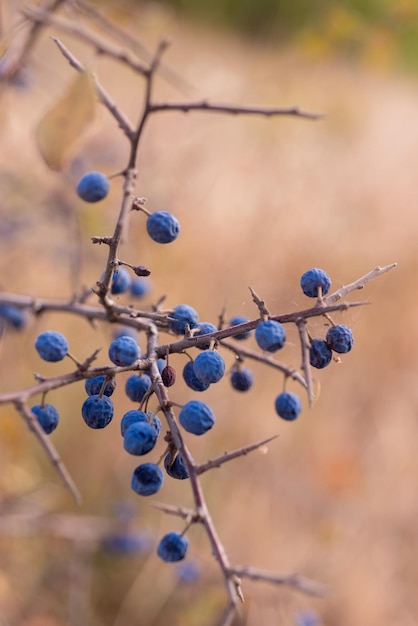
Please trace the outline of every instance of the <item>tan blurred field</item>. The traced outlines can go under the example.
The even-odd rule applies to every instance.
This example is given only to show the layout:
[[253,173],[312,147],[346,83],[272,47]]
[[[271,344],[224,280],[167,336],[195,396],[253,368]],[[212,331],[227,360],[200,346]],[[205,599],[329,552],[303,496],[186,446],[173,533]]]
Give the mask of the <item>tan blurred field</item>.
[[[232,562],[285,573],[300,572],[328,586],[325,598],[313,599],[283,588],[245,582],[245,625],[250,626],[292,626],[298,611],[312,608],[326,626],[415,626],[418,622],[417,579],[418,456],[416,452],[418,387],[414,381],[417,374],[417,211],[418,88],[417,79],[334,60],[311,60],[294,50],[251,44],[176,21],[171,14],[155,9],[132,16],[124,24],[152,47],[164,35],[173,41],[165,60],[187,82],[187,87],[160,79],[156,92],[160,99],[198,99],[256,105],[293,105],[327,115],[323,122],[284,118],[268,119],[199,114],[164,114],[150,121],[140,150],[138,195],[147,197],[148,208],[172,211],[183,227],[178,241],[166,247],[147,240],[143,215],[132,215],[129,241],[123,248],[123,259],[152,268],[153,300],[167,293],[166,306],[187,302],[199,310],[201,319],[215,322],[224,304],[229,314],[257,315],[247,287],[251,284],[274,314],[288,312],[310,305],[299,289],[299,276],[310,267],[323,267],[331,276],[335,287],[351,282],[376,266],[397,262],[399,267],[350,297],[372,303],[334,317],[354,329],[354,351],[315,376],[321,392],[312,410],[307,405],[296,423],[281,422],[272,405],[283,384],[279,373],[254,364],[255,386],[248,395],[231,391],[227,378],[204,394],[217,416],[216,428],[202,439],[187,438],[195,457],[200,461],[276,433],[280,437],[264,450],[205,475],[202,480],[217,528]],[[89,243],[92,235],[110,235],[120,200],[121,180],[115,179],[109,200],[99,207],[82,204],[74,194],[74,183],[85,169],[119,172],[127,162],[127,144],[105,110],[98,109],[95,124],[74,150],[64,175],[49,172],[39,157],[33,136],[36,125],[74,75],[46,34],[35,50],[30,88],[1,92],[0,187],[1,286],[4,291],[67,298],[99,278],[107,251]],[[80,384],[52,394],[62,420],[52,438],[83,494],[84,505],[78,512],[36,443],[10,407],[0,410],[0,513],[14,510],[109,515],[115,502],[127,499],[140,514],[138,525],[158,535],[179,526],[176,519],[165,517],[130,491],[129,481],[136,459],[128,458],[120,443],[118,419],[104,432],[88,432],[79,415],[85,392]],[[93,556],[89,626],[210,626],[217,623],[226,597],[204,533],[197,527],[191,532],[191,555],[203,563],[203,578],[197,585],[175,590],[171,569],[154,558]],[[16,626],[74,626],[68,615],[68,571],[76,550],[60,538],[13,537],[0,536],[0,624]],[[48,327],[67,333],[73,353],[82,359],[102,345],[101,363],[105,363],[110,331],[61,314],[48,314],[32,321],[26,334],[7,334],[1,339],[1,393],[31,384],[33,371],[51,375],[69,370],[69,363],[42,364],[32,348],[35,336]],[[137,119],[141,106],[141,81],[133,73],[93,53],[66,35],[61,38],[95,72],[131,119]],[[187,483],[164,486],[158,501],[191,505]],[[280,358],[300,367],[298,337],[289,327],[289,342]],[[130,408],[121,381],[115,395],[118,414]],[[191,397],[181,379],[170,394],[179,403]],[[312,335],[324,336],[325,326],[319,320],[310,324]],[[181,370],[185,358],[177,355],[171,362]]]

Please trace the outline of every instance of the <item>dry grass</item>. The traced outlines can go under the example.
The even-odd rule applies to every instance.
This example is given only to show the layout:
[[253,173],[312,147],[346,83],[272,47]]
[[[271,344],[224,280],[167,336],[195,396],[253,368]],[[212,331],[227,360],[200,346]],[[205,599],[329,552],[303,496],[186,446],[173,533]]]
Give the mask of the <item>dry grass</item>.
[[[289,625],[298,609],[312,606],[329,626],[414,626],[418,612],[416,581],[417,456],[416,317],[416,177],[414,171],[418,133],[416,110],[418,87],[414,80],[355,68],[333,61],[319,63],[302,58],[293,50],[266,49],[197,30],[157,11],[139,15],[135,29],[150,43],[168,33],[174,42],[166,60],[193,85],[193,97],[209,96],[212,100],[258,104],[295,104],[329,114],[326,121],[243,119],[204,115],[164,115],[150,123],[139,156],[139,194],[147,197],[150,208],[170,210],[178,216],[183,230],[176,244],[161,248],[144,237],[144,219],[134,214],[123,258],[152,268],[155,297],[167,292],[167,305],[187,302],[198,308],[202,319],[214,321],[225,302],[230,314],[256,315],[247,288],[251,284],[276,314],[306,305],[298,284],[300,273],[315,265],[329,271],[335,286],[351,281],[375,266],[397,261],[400,266],[360,294],[373,305],[337,316],[354,329],[354,352],[316,375],[322,389],[318,402],[294,423],[283,423],[274,415],[273,402],[283,383],[279,375],[254,366],[256,385],[248,396],[231,392],[226,379],[205,395],[218,417],[217,427],[202,440],[190,441],[198,460],[275,433],[280,435],[265,454],[258,453],[205,476],[203,480],[219,531],[233,561],[285,572],[300,571],[329,585],[329,596],[313,602],[291,592],[247,584],[246,626]],[[32,133],[37,120],[71,76],[71,71],[46,37],[36,51],[34,85],[26,92],[3,92],[0,104],[3,132],[0,140],[2,287],[6,290],[68,297],[75,284],[91,285],[101,272],[105,250],[89,245],[89,236],[109,234],[118,205],[120,184],[115,180],[111,198],[103,208],[82,206],[72,188],[79,172],[91,167],[113,173],[124,166],[126,146],[103,111],[77,154],[78,161],[66,173],[67,181],[46,171],[37,154]],[[82,513],[108,513],[115,499],[128,498],[140,509],[144,525],[160,533],[176,524],[129,494],[130,473],[135,463],[121,451],[117,422],[103,433],[87,432],[79,416],[83,393],[82,386],[53,394],[63,422],[53,438],[86,498]],[[214,624],[224,595],[202,532],[192,532],[192,553],[205,563],[205,581],[191,592],[171,594],[172,572],[151,560],[117,564],[127,588],[139,570],[133,593],[124,600],[123,624]],[[54,566],[49,544],[13,540],[12,548],[7,537],[0,540],[8,551],[0,576],[0,606],[14,625],[63,625],[68,618],[47,591]],[[49,315],[32,323],[28,336],[6,336],[1,342],[2,391],[30,383],[33,370],[52,375],[69,365],[45,366],[34,355],[33,338],[44,328],[66,331],[75,353],[84,356],[108,340],[106,328],[93,333],[84,321]],[[16,415],[2,409],[0,483],[4,498],[38,490],[55,477]],[[66,43],[98,71],[112,94],[134,119],[140,105],[140,91],[133,75],[102,59],[94,59],[87,49],[66,38]],[[96,590],[91,624],[110,625],[126,588],[109,587],[110,565],[98,560],[97,576],[103,595]],[[187,484],[165,487],[159,499],[189,505]],[[54,491],[51,501],[40,496],[33,503],[71,511],[69,499]],[[281,356],[299,367],[297,337],[289,330],[290,343]],[[161,81],[160,97],[188,97]],[[171,394],[180,402],[190,396],[180,381]],[[116,403],[121,414],[129,405],[119,385]],[[311,333],[321,335],[325,327],[315,321]],[[113,597],[111,608],[104,600]]]

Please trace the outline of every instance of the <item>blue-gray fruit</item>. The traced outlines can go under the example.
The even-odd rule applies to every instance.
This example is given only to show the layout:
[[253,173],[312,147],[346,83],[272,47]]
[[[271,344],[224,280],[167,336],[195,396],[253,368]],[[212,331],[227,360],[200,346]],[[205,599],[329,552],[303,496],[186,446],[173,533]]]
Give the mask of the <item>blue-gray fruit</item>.
[[187,537],[177,532],[170,532],[163,537],[158,545],[157,554],[164,562],[176,562],[182,560],[186,555],[189,543]]
[[185,304],[181,304],[173,307],[173,313],[169,317],[168,323],[169,327],[175,334],[180,335],[185,334],[186,329],[186,325],[188,325],[190,329],[194,328],[198,323],[198,313],[189,305]]
[[49,362],[57,362],[63,359],[67,355],[69,346],[67,340],[63,334],[56,331],[46,331],[37,336],[35,343],[35,348],[42,359]]
[[345,325],[341,324],[330,327],[327,332],[326,340],[331,349],[335,352],[340,353],[345,353],[349,352],[352,348],[354,342],[351,329]]
[[146,228],[149,235],[155,242],[163,244],[171,243],[173,241],[178,237],[180,230],[180,225],[177,219],[171,214],[165,211],[159,211],[150,215],[147,219]]
[[212,428],[215,422],[215,416],[209,406],[202,402],[201,401],[191,400],[182,407],[179,413],[179,422],[186,431],[196,435],[202,435]]
[[154,427],[147,422],[140,421],[135,423],[128,427],[126,431],[125,431],[123,444],[126,451],[130,454],[140,456],[146,454],[154,448],[157,440],[157,435]]
[[195,374],[200,381],[206,384],[216,383],[222,378],[225,372],[225,362],[222,356],[216,350],[208,350],[199,354],[194,361],[193,366]]
[[295,393],[291,392],[283,392],[278,395],[275,401],[275,408],[278,415],[285,420],[291,421],[297,418],[301,411],[302,407],[300,399]]
[[84,402],[82,406],[82,416],[87,426],[93,429],[103,429],[112,421],[114,409],[112,400],[108,396],[104,395],[101,397],[98,395],[90,395]]
[[[116,386],[116,380],[114,376],[109,380],[107,376],[103,375],[100,375],[95,377],[85,380],[85,389],[88,395],[100,395],[101,391],[105,395],[109,397],[113,394]],[[103,390],[103,386],[106,380],[107,380],[106,384]]]
[[93,171],[86,174],[78,181],[76,189],[78,196],[85,201],[91,203],[97,202],[105,198],[109,191],[109,178],[100,172]]
[[248,368],[240,367],[233,370],[231,374],[230,381],[232,386],[235,390],[243,392],[249,390],[253,384],[254,378],[252,372]]
[[109,358],[115,365],[122,366],[130,366],[140,357],[140,349],[136,341],[131,336],[123,335],[112,341],[109,347]]
[[117,272],[115,271],[112,276],[111,291],[112,294],[116,295],[124,293],[130,289],[132,283],[132,279],[131,275],[127,269],[123,267],[119,267]]
[[328,293],[331,286],[331,280],[324,270],[317,268],[312,268],[304,273],[301,277],[300,284],[303,292],[307,297],[316,298],[319,296],[319,289],[320,287],[323,295]]
[[286,340],[286,336],[284,328],[282,324],[274,320],[270,320],[261,321],[256,328],[255,333],[255,338],[258,345],[261,349],[270,352],[274,352],[282,348]]
[[184,367],[183,372],[183,377],[185,382],[187,386],[195,391],[202,392],[209,388],[210,383],[204,383],[198,379],[194,371],[193,362],[189,360]]
[[137,374],[133,374],[126,380],[125,387],[125,392],[129,399],[135,402],[141,402],[143,398],[151,386],[151,378],[146,374],[139,375]]
[[37,404],[30,408],[32,412],[36,417],[38,422],[46,434],[52,433],[56,428],[58,424],[59,420],[59,414],[56,408],[49,404]]
[[309,353],[310,361],[310,365],[318,369],[321,369],[325,367],[331,362],[332,356],[332,351],[327,342],[321,339],[312,339]]
[[155,495],[161,488],[164,481],[164,474],[161,468],[157,465],[153,463],[144,463],[137,467],[132,474],[131,486],[134,491],[140,495],[145,496]]

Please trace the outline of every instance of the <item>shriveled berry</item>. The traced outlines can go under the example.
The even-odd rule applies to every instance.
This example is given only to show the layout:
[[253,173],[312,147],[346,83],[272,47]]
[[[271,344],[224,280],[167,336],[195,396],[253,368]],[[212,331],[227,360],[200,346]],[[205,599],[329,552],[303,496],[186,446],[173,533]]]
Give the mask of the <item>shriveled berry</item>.
[[113,413],[114,409],[112,400],[107,396],[91,395],[84,402],[82,406],[82,416],[87,426],[93,429],[101,429],[106,427],[111,421],[113,417]]
[[[243,316],[235,316],[230,320],[229,325],[231,326],[235,326],[248,322],[249,320],[247,317]],[[249,330],[233,336],[233,339],[239,340],[243,340],[247,338],[252,334],[252,330]]]
[[181,453],[178,453],[173,456],[169,451],[164,459],[164,467],[168,475],[176,479],[182,480],[187,479],[189,475]]
[[139,375],[137,374],[133,374],[126,380],[125,387],[125,392],[129,399],[135,402],[141,402],[147,392],[151,386],[151,378],[146,374]]
[[88,173],[87,173],[78,181],[76,189],[78,196],[85,201],[91,203],[97,202],[105,198],[109,191],[109,178],[100,172],[93,171]]
[[109,347],[109,359],[115,364],[119,366],[130,366],[140,357],[140,349],[136,341],[131,336],[123,335],[112,341]]
[[163,369],[161,373],[161,377],[164,385],[165,387],[169,387],[173,386],[176,380],[176,371],[172,366],[166,365]]
[[199,392],[204,391],[210,387],[210,383],[204,383],[198,379],[195,373],[192,361],[188,361],[184,367],[183,372],[183,377],[185,382],[187,386],[195,391]]
[[46,434],[52,433],[56,428],[58,424],[59,420],[59,414],[56,408],[49,404],[37,404],[30,408],[32,412],[36,417],[38,422]]
[[180,225],[177,219],[171,214],[165,211],[159,211],[152,214],[147,218],[146,227],[149,236],[158,243],[165,244],[170,243],[176,239],[180,232]]
[[283,392],[278,395],[275,401],[275,408],[278,415],[287,421],[291,421],[297,418],[301,411],[302,407],[300,399],[295,393],[291,392]]
[[131,286],[132,280],[131,275],[128,270],[123,267],[119,267],[117,273],[116,271],[113,273],[111,287],[111,293],[115,295],[121,294],[127,292]]
[[179,413],[179,422],[186,431],[196,435],[202,435],[212,428],[215,422],[215,416],[209,406],[202,402],[201,401],[191,400],[183,406]]
[[192,329],[197,325],[198,321],[198,313],[189,305],[185,304],[181,304],[174,307],[173,312],[169,317],[168,323],[169,327],[175,334],[180,335],[184,334],[186,330],[186,324]]
[[126,429],[124,436],[124,449],[129,453],[133,455],[138,455],[138,456],[146,454],[153,449],[156,443],[157,437],[155,430],[149,423],[140,421],[133,424]]
[[231,374],[230,381],[232,386],[235,390],[244,392],[250,389],[253,384],[254,378],[252,372],[248,368],[240,367],[233,370]]
[[340,353],[345,353],[349,352],[352,348],[354,342],[351,329],[345,325],[341,324],[330,327],[327,331],[326,340],[331,349],[335,352]]
[[[194,330],[199,329],[199,332],[195,332],[194,335],[196,337],[200,337],[203,335],[215,332],[218,330],[216,326],[209,322],[200,322],[194,326]],[[195,346],[201,350],[206,350],[210,348],[211,342],[210,340],[206,342]]]
[[163,537],[158,545],[157,554],[164,562],[176,562],[184,559],[187,552],[189,543],[187,537],[177,532],[170,532]]
[[55,331],[46,331],[37,336],[35,343],[35,348],[42,359],[49,362],[57,362],[63,359],[67,355],[69,346],[66,338],[62,333]]
[[274,352],[282,348],[286,340],[285,330],[282,324],[274,320],[270,320],[261,321],[256,328],[255,333],[255,338],[258,345],[261,349],[270,352]]
[[103,391],[103,394],[110,397],[113,393],[115,389],[116,385],[116,379],[117,378],[113,377],[109,380],[106,375],[101,375],[85,380],[85,389],[88,395],[99,395],[101,392],[106,379],[107,381]]
[[134,491],[140,495],[145,496],[155,495],[161,488],[164,481],[164,474],[161,468],[157,465],[153,463],[144,463],[137,467],[132,474],[131,486]]
[[309,354],[311,367],[312,366],[318,369],[321,369],[325,367],[331,362],[332,356],[332,352],[327,342],[321,339],[313,339],[311,343]]
[[312,268],[304,273],[301,277],[300,284],[303,292],[307,297],[316,298],[320,295],[318,289],[321,287],[322,295],[326,295],[328,293],[331,286],[331,280],[324,270],[317,268]]
[[123,438],[127,430],[132,424],[140,422],[144,422],[150,424],[154,430],[157,437],[158,437],[162,427],[161,421],[157,415],[148,414],[140,410],[133,410],[135,409],[129,411],[124,414],[121,420],[121,434]]
[[194,361],[193,366],[194,371],[198,379],[204,383],[209,384],[218,382],[223,376],[225,372],[225,362],[222,356],[216,350],[207,350],[198,355]]

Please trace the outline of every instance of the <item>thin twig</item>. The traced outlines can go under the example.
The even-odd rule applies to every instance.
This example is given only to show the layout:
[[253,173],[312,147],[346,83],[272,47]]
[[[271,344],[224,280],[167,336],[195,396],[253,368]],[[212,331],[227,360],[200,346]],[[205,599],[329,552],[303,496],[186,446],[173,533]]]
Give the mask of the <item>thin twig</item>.
[[323,302],[325,306],[333,304],[344,297],[349,293],[355,290],[363,289],[366,284],[370,281],[391,270],[397,266],[397,263],[393,263],[383,267],[378,266],[366,274],[355,281],[345,286],[340,287],[337,291],[323,298]]
[[292,116],[306,119],[315,120],[325,119],[325,115],[305,111],[296,106],[286,107],[252,107],[228,104],[212,103],[206,100],[195,102],[173,103],[155,103],[151,105],[151,113],[162,112],[180,112],[187,113],[195,111],[200,112],[240,115],[250,115],[270,117],[281,116]]
[[301,352],[301,368],[304,373],[308,398],[309,406],[311,406],[314,400],[314,394],[310,362],[310,344],[306,324],[306,319],[302,318],[296,322],[300,340]]
[[291,587],[308,595],[320,597],[324,596],[327,590],[325,586],[318,584],[317,582],[298,574],[282,575],[246,566],[234,566],[231,570],[232,573],[240,577],[243,577],[259,581],[269,582],[275,585],[283,585]]
[[278,437],[278,434],[257,442],[240,448],[230,452],[225,452],[224,454],[196,467],[195,471],[199,475],[214,468],[219,468],[225,463],[236,458],[246,455],[266,445]]

